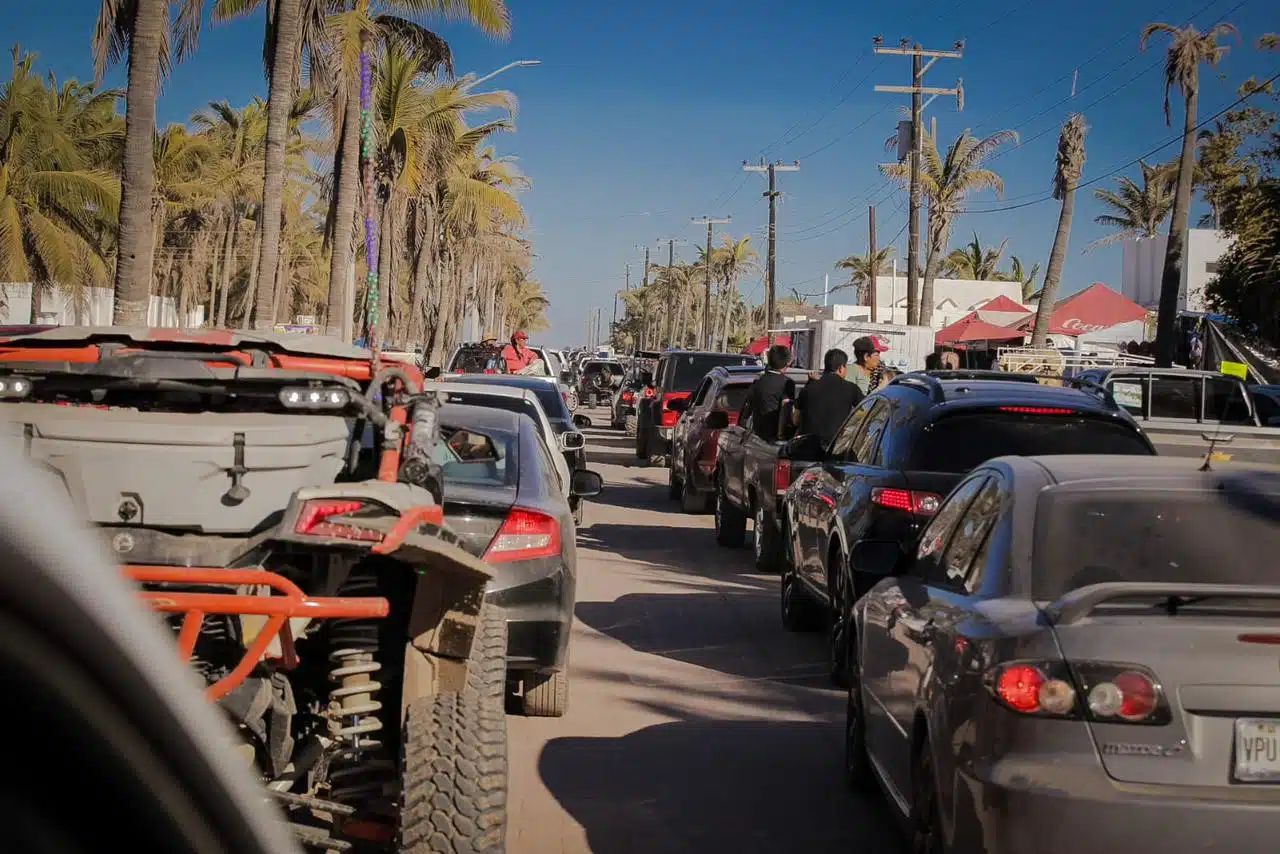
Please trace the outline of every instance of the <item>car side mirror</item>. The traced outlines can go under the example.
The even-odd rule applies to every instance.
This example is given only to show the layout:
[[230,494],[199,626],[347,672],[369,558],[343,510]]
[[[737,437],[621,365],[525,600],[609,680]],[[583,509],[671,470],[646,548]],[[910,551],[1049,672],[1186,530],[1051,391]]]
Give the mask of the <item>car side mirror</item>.
[[581,414],[575,414],[573,417],[573,422],[574,426],[580,429],[590,428],[593,422],[588,416]]
[[566,431],[558,435],[557,441],[561,451],[574,451],[584,449],[586,442],[584,434],[576,431]]
[[438,366],[429,366],[424,373],[424,378],[430,380],[438,379],[442,373],[442,369]]
[[601,475],[593,471],[579,468],[572,473],[570,488],[571,495],[575,497],[588,498],[593,497],[601,493],[603,489],[603,479]]
[[786,454],[789,459],[799,462],[806,462],[817,463],[824,462],[827,458],[826,450],[820,436],[816,434],[801,434],[790,441],[787,446]]
[[862,539],[855,543],[850,555],[852,568],[856,571],[882,577],[899,574],[906,568],[907,556],[899,542],[895,540]]
[[678,399],[669,400],[666,405],[668,410],[680,413],[687,411],[690,401],[686,398]]
[[706,416],[705,423],[706,429],[717,430],[727,429],[730,425],[728,412],[721,410],[713,410]]

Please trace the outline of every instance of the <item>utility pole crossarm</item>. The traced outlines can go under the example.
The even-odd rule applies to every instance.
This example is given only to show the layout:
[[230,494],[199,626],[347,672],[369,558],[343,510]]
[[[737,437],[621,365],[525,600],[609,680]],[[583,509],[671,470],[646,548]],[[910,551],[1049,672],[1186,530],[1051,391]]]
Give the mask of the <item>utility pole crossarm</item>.
[[920,48],[919,46],[902,48],[875,46],[872,51],[877,54],[886,55],[915,56],[956,59],[963,58],[963,51],[957,50],[933,50]]
[[875,85],[875,91],[882,92],[905,94],[913,94],[918,93],[928,95],[958,95],[962,90],[958,88],[921,87],[905,86],[883,85]]

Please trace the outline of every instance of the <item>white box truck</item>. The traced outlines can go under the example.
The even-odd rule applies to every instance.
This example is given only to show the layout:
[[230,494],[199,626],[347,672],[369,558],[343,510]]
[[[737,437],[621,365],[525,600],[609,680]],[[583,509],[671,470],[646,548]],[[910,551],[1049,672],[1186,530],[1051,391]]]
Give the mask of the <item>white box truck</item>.
[[853,343],[857,338],[874,335],[880,338],[889,348],[882,356],[882,363],[902,372],[924,369],[926,357],[935,350],[935,330],[929,327],[855,321],[813,320],[784,325],[773,331],[775,335],[790,336],[794,366],[821,372],[824,354],[833,347],[843,350],[853,359]]

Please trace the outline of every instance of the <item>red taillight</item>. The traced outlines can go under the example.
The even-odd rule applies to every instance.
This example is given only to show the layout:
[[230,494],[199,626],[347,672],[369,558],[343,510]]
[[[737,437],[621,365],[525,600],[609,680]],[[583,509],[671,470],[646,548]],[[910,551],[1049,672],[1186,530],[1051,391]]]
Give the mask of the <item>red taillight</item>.
[[1016,414],[1062,416],[1079,414],[1078,411],[1069,408],[1047,407],[1017,406],[1001,406],[998,411]]
[[790,485],[791,481],[791,465],[789,460],[780,459],[776,461],[774,471],[774,481],[775,491],[780,494],[786,492]]
[[629,391],[625,391],[621,396],[621,400],[626,403],[630,403],[634,400],[634,396],[633,392]]
[[1153,681],[1143,674],[1133,670],[1125,670],[1115,675],[1110,681],[1097,683],[1090,688],[1088,695],[1088,703],[1091,714],[1099,718],[1118,718],[1127,722],[1137,722],[1147,720],[1159,707],[1159,692]]
[[558,556],[561,551],[561,535],[559,523],[554,517],[537,511],[517,507],[512,509],[486,552],[484,559],[490,563],[501,563],[528,560],[537,558]]
[[495,374],[498,372],[494,370],[486,368],[483,372],[485,374]]
[[672,427],[679,421],[679,413],[669,410],[664,409],[661,413],[661,418],[660,423],[662,427]]
[[878,487],[872,489],[871,500],[874,504],[890,509],[900,510],[910,512],[916,515],[932,515],[937,512],[943,497],[935,493],[893,488],[882,488]]
[[353,525],[328,521],[334,517],[345,516],[359,511],[367,506],[364,502],[353,500],[328,500],[320,499],[303,502],[294,530],[299,535],[352,540],[367,542],[379,542],[383,536],[381,532]]
[[1242,634],[1238,636],[1238,641],[1245,643],[1261,644],[1266,645],[1280,645],[1280,635],[1276,634],[1261,634],[1249,633],[1247,634]]
[[646,387],[644,390],[644,396],[647,398],[651,398],[655,396],[655,392],[654,388],[650,387]]
[[1028,664],[1014,664],[1001,669],[995,680],[994,691],[998,699],[1008,708],[1019,713],[1056,716],[1069,715],[1076,708],[1076,693],[1070,682],[1048,676],[1041,668]]

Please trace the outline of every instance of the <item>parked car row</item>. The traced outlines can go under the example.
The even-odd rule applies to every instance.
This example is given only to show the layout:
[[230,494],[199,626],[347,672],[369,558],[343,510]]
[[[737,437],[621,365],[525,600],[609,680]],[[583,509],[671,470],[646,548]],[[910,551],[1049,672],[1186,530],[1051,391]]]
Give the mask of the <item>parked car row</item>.
[[[765,440],[740,413],[759,366],[709,369],[688,400],[650,404],[657,413],[674,411],[669,489],[685,511],[716,513],[715,540],[725,548],[745,545],[747,525],[754,529],[756,567],[780,575],[780,618],[786,630],[826,632],[830,680],[846,690],[845,773],[851,786],[883,791],[920,851],[1056,851],[1132,838],[1158,840],[1162,850],[1197,851],[1219,846],[1259,853],[1274,846],[1264,828],[1280,827],[1280,698],[1275,651],[1280,642],[1280,588],[1271,569],[1280,550],[1280,467],[1230,459],[1205,443],[1196,457],[1160,455],[1144,427],[1150,404],[1116,398],[1115,375],[1051,386],[1019,374],[973,370],[901,374],[857,404],[829,445],[804,435]],[[1188,376],[1202,402],[1210,379]],[[1221,411],[1253,417],[1247,401]]]

